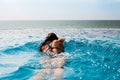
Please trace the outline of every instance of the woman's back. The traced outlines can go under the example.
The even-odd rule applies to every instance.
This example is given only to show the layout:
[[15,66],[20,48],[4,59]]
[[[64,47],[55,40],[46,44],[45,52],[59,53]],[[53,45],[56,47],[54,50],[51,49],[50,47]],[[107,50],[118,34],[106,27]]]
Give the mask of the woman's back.
[[64,44],[64,39],[60,38],[58,40],[54,40],[52,43],[52,48],[53,46],[52,52],[55,53],[59,53],[64,52],[64,46],[63,42]]

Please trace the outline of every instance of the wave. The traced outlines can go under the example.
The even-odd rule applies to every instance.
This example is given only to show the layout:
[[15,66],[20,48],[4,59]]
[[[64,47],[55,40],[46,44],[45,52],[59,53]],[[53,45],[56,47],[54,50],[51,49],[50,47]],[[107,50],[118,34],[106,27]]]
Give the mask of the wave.
[[[94,51],[92,52],[98,51],[102,51],[103,54],[103,52],[105,53],[112,49],[115,49],[113,50],[114,52],[119,51],[119,47],[120,45],[117,41],[115,42],[116,41],[104,40],[93,40],[91,41],[87,39],[79,39],[75,40],[77,39],[73,40],[72,39],[68,41],[67,41],[64,43],[65,47],[65,52],[72,53],[77,53],[78,50],[78,52],[80,51],[85,52],[90,51],[90,52]],[[22,53],[27,52],[36,52],[34,51],[38,52],[39,50],[39,46],[40,48],[41,41],[37,41],[33,42],[28,42],[23,45],[17,47],[13,47],[15,46],[9,48],[9,47],[4,50],[2,50],[2,54],[3,53],[8,55],[11,54],[19,53],[24,52]]]
[[106,40],[95,40],[91,41],[87,39],[83,39],[85,40],[78,40],[80,41],[75,40],[71,40],[67,42],[65,42],[65,51],[71,53],[77,53],[77,51],[80,52],[80,51],[85,52],[93,52],[91,51],[95,52],[96,52],[96,51],[100,53],[104,53],[104,54],[108,52],[112,49],[112,53],[113,52],[119,51],[119,48],[120,44],[117,42]]
[[[87,38],[77,38],[73,39],[73,38],[68,40],[64,43],[65,47],[65,52],[69,54],[70,54],[64,66],[63,67],[66,71],[65,70],[65,75],[63,76],[65,80],[74,79],[76,79],[77,80],[78,78],[87,76],[90,77],[90,75],[84,75],[87,74],[96,75],[93,77],[98,77],[101,79],[99,76],[101,73],[105,73],[110,74],[110,73],[115,71],[114,69],[118,70],[119,68],[119,64],[118,66],[120,59],[119,61],[120,49],[119,38],[117,37],[114,38],[116,39],[99,39],[91,40]],[[0,80],[15,79],[26,80],[30,78],[34,75],[35,71],[43,69],[43,65],[39,64],[40,57],[43,56],[37,51],[39,51],[39,47],[41,43],[41,41],[35,41],[33,42],[28,42],[23,45],[21,45],[17,47],[13,46],[14,47],[8,47],[4,50],[1,51],[0,60],[4,62],[0,62],[0,68],[8,69],[8,68],[12,67],[15,69],[11,71],[12,72],[6,73],[1,78],[0,76]],[[5,62],[6,58],[7,60],[12,62]],[[102,71],[101,69],[105,70],[105,72]],[[94,74],[96,74],[96,69],[97,71],[97,75]],[[67,74],[71,72],[71,74]],[[18,62],[21,61],[21,63]],[[91,78],[94,79],[96,79],[95,78]],[[83,78],[86,79],[88,78]],[[15,63],[13,63],[14,61]],[[45,65],[47,65],[46,63]],[[108,72],[109,70],[110,72]],[[15,61],[16,59],[16,62]],[[4,71],[3,72],[4,74]],[[96,78],[97,79],[99,78]]]
[[4,50],[2,52],[9,55],[9,54],[13,54],[21,52],[29,52],[38,51],[39,50],[40,42],[38,41],[34,41],[36,42],[28,42],[23,45],[17,47],[13,47],[7,48]]
[[18,70],[9,74],[4,76],[5,77],[0,78],[0,80],[9,80],[7,79],[12,80],[26,80],[30,78],[33,74],[33,71],[29,69],[22,67],[21,66]]

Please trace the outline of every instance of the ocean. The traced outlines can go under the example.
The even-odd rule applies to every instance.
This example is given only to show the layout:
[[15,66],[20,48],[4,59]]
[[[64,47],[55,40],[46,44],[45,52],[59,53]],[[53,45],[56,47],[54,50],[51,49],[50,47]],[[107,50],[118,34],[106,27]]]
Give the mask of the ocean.
[[[60,80],[119,80],[120,78],[120,21],[118,20],[91,20],[93,21],[87,20],[73,20],[69,21],[65,20],[63,21],[0,21],[0,80],[51,80],[57,76],[57,78],[59,74]],[[39,47],[41,44],[45,39],[46,35],[51,32],[55,33],[59,36],[65,38],[64,47],[65,45],[65,52],[52,58],[47,58],[50,56],[48,55],[42,55],[45,53],[39,52]]]
[[23,29],[27,28],[25,29],[34,28],[120,28],[120,20],[37,20],[29,21],[25,20],[27,21],[0,21],[0,29]]

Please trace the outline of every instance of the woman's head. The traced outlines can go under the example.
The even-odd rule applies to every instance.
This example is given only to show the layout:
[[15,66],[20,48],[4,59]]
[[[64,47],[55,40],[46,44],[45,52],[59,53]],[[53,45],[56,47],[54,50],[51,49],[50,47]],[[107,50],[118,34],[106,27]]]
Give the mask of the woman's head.
[[52,41],[58,39],[57,35],[54,33],[49,33],[46,38],[46,40],[51,42]]
[[54,33],[49,33],[46,38],[45,40],[40,47],[40,51],[42,51],[42,46],[46,44],[47,43],[54,41],[52,40],[57,40],[58,38],[56,34]]

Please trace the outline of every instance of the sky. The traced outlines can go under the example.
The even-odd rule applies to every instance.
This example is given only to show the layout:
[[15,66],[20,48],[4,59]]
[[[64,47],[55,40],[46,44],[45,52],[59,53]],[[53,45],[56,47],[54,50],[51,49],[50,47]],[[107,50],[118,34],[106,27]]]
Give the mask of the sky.
[[0,20],[120,20],[120,0],[0,0]]

